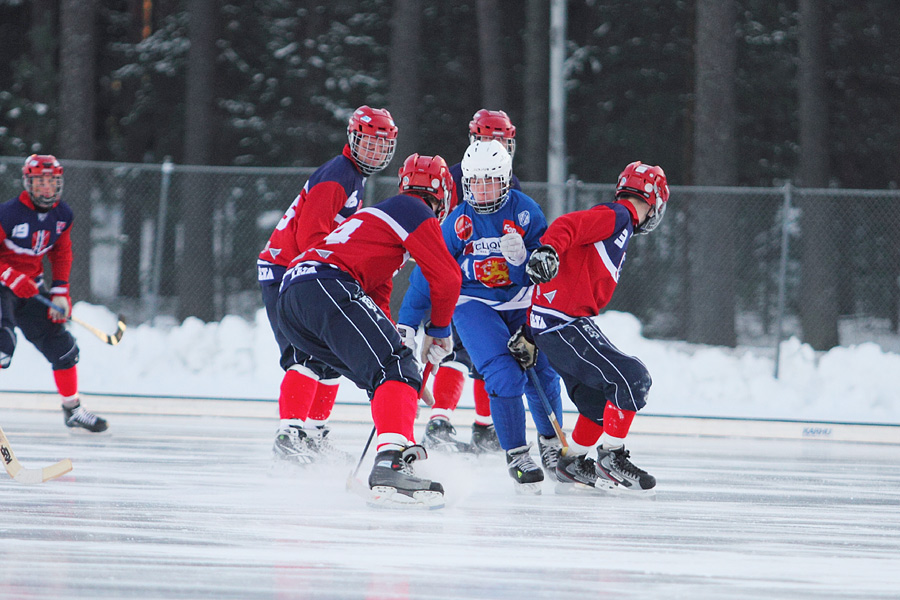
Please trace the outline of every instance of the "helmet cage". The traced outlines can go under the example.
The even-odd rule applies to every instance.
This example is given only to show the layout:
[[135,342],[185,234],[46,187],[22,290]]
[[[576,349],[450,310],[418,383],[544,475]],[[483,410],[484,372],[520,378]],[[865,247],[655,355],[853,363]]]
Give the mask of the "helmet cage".
[[[63,167],[53,155],[31,155],[26,160],[22,170],[23,174],[23,185],[36,208],[47,210],[51,209],[60,201],[63,190]],[[53,190],[49,195],[44,191],[42,186],[34,186],[34,179],[50,176]]]
[[637,226],[634,231],[637,234],[646,234],[658,227],[665,213],[669,192],[667,181],[664,171],[658,166],[648,165],[635,161],[627,166],[619,176],[615,196],[618,199],[624,196],[633,196],[645,200],[651,207],[643,223]]
[[394,154],[398,129],[387,109],[373,109],[367,106],[361,106],[351,115],[348,125],[348,142],[353,160],[364,175],[368,176],[383,169],[390,163]]
[[485,109],[481,109],[474,114],[469,126],[469,139],[470,143],[477,141],[488,141],[495,139],[505,144],[507,152],[513,157],[515,152],[516,144],[515,138],[516,130],[507,114],[503,111],[493,111]]
[[463,194],[465,201],[472,206],[477,214],[491,214],[500,209],[508,199],[511,177],[511,157],[499,141],[493,140],[488,142],[475,140],[468,148],[461,162]]

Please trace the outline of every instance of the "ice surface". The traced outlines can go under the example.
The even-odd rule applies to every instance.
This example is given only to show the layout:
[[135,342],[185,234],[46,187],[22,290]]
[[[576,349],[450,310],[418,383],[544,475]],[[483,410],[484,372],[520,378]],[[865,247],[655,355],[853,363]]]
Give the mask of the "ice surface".
[[[69,456],[75,471],[59,480],[27,487],[0,474],[0,599],[120,598],[353,599],[481,598],[742,599],[779,598],[829,600],[897,598],[900,587],[900,446],[812,440],[778,440],[633,434],[628,440],[634,462],[658,477],[658,493],[652,498],[594,494],[558,495],[547,481],[540,496],[515,496],[501,455],[478,457],[431,455],[417,470],[444,483],[448,507],[434,512],[368,509],[361,498],[345,490],[353,464],[319,465],[307,468],[277,468],[270,457],[275,424],[265,418],[113,414],[108,435],[71,434],[62,427],[60,413],[43,410],[7,409],[1,422],[21,462],[33,469]],[[333,442],[358,458],[371,425],[361,422],[334,423]],[[371,464],[371,452],[359,475],[364,479]]]

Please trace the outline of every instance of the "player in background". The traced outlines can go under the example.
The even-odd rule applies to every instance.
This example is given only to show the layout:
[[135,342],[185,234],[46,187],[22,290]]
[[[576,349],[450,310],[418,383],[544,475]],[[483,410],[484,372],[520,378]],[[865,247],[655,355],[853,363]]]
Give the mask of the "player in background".
[[[539,434],[538,441],[541,458],[547,472],[554,473],[561,446],[535,388],[506,347],[510,335],[524,324],[531,301],[531,283],[525,271],[526,263],[531,252],[540,246],[540,237],[548,226],[539,206],[525,194],[510,189],[511,159],[501,142],[493,141],[475,141],[469,146],[462,160],[464,202],[455,209],[442,227],[446,245],[459,264],[463,280],[459,303],[453,315],[454,325],[478,372],[484,376],[495,428],[502,448],[506,451],[507,464],[517,492],[539,493],[544,476],[529,454],[532,444],[527,442],[525,410],[521,399],[524,392]],[[539,357],[535,370],[558,420],[562,420],[559,378],[546,359]],[[422,286],[427,284],[417,280],[410,285]],[[410,279],[421,276],[415,271]]]
[[[490,398],[485,388],[484,379],[473,366],[471,359],[459,336],[454,333],[454,349],[441,365],[434,376],[433,391],[435,400],[426,429],[423,445],[430,449],[481,453],[498,451],[502,449],[493,424],[490,405]],[[474,115],[469,124],[469,141],[488,141],[495,139],[504,145],[512,161],[516,147],[516,129],[505,112],[480,109]],[[413,284],[413,280],[422,283],[422,277],[416,276],[411,282],[398,314],[398,328],[405,341],[414,347],[417,327],[426,320],[429,306],[427,287]],[[467,444],[456,439],[456,430],[451,421],[453,412],[457,407],[464,388],[466,372],[473,381],[475,417],[472,427],[471,442]],[[449,167],[454,179],[457,204],[464,203],[461,162]],[[521,187],[518,179],[513,173],[510,184],[511,188],[521,192]]]
[[[79,400],[76,364],[79,358],[79,350],[75,340],[64,326],[70,315],[72,303],[69,293],[69,277],[73,258],[71,238],[73,211],[61,198],[63,187],[63,167],[53,155],[31,155],[26,160],[22,171],[24,190],[19,196],[0,205],[0,284],[0,358],[0,370],[9,368],[17,342],[15,327],[41,352],[51,365],[56,386],[61,397],[65,425],[71,428],[81,428],[91,432],[101,432],[109,428],[106,421],[83,408]],[[53,280],[48,292],[43,282],[43,256],[49,257]],[[49,297],[60,310],[49,309],[34,298],[39,294]]]
[[341,154],[318,168],[311,176],[279,222],[258,259],[258,277],[268,318],[281,352],[280,362],[285,374],[280,387],[279,402],[280,423],[273,446],[274,456],[299,463],[310,463],[316,454],[323,452],[333,457],[339,454],[328,441],[327,420],[333,408],[338,389],[338,372],[325,368],[314,370],[309,363],[316,360],[292,347],[278,325],[275,306],[283,275],[290,262],[303,251],[322,240],[325,236],[358,211],[364,202],[366,178],[386,167],[393,157],[398,130],[388,110],[361,106],[351,115],[347,129],[348,141]]
[[437,364],[452,350],[450,323],[461,282],[459,269],[442,241],[440,224],[452,205],[453,182],[445,161],[439,156],[409,155],[400,171],[399,194],[356,213],[321,241],[295,259],[285,275],[277,305],[279,322],[282,332],[299,351],[319,358],[309,366],[321,378],[329,368],[339,372],[368,392],[377,435],[375,463],[369,477],[373,503],[408,502],[434,507],[443,506],[443,486],[415,475],[412,462],[428,457],[423,447],[415,445],[413,428],[422,378],[412,351],[404,344],[391,318],[389,306],[393,276],[412,255],[431,285],[432,317],[425,330],[422,360]]
[[[543,245],[532,254],[527,266],[529,275],[536,284],[530,316],[531,333],[540,355],[546,355],[565,383],[570,397],[580,413],[569,439],[568,451],[558,460],[556,473],[559,481],[600,489],[649,490],[655,487],[655,478],[631,463],[624,442],[636,412],[644,406],[652,382],[648,370],[641,361],[618,350],[592,320],[610,301],[620,275],[629,243],[634,234],[647,234],[658,226],[664,215],[669,193],[665,174],[661,168],[636,161],[628,165],[618,178],[615,202],[564,215],[555,220],[541,239]],[[599,442],[596,461],[586,455]]]

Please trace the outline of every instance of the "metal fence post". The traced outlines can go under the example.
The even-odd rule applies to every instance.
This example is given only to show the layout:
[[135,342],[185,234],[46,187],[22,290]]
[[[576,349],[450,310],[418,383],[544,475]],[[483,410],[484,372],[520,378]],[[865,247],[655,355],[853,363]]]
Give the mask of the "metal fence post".
[[149,319],[155,319],[158,314],[161,282],[162,265],[163,261],[168,201],[172,173],[175,167],[167,156],[161,166],[161,177],[160,194],[155,237],[153,262],[151,268],[151,287],[150,296]]
[[774,378],[779,379],[780,345],[783,335],[783,325],[786,297],[786,275],[788,258],[790,213],[792,201],[792,186],[789,180],[783,188],[784,195],[782,213],[781,252],[778,279],[778,291],[776,325],[775,353]]
[[570,175],[566,182],[566,203],[563,214],[578,210],[577,201],[577,190],[579,183],[575,175]]

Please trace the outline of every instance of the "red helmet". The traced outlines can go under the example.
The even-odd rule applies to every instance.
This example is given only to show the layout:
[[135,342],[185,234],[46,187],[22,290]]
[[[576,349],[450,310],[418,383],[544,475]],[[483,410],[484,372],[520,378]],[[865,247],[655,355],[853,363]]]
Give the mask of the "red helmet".
[[619,175],[615,195],[617,199],[623,196],[636,196],[646,201],[653,208],[645,221],[635,229],[635,233],[642,234],[648,233],[658,226],[664,215],[669,193],[666,176],[661,167],[643,164],[639,161],[635,161],[626,166],[623,172]]
[[513,157],[516,144],[515,140],[516,130],[507,114],[503,111],[493,111],[485,109],[479,109],[474,115],[469,125],[470,143],[478,140],[485,141],[496,139],[505,145],[507,152]]
[[391,114],[385,109],[374,109],[364,105],[355,110],[350,118],[348,126],[348,139],[352,157],[363,174],[368,176],[385,168],[392,159],[396,144],[398,129],[392,118]]
[[[23,184],[33,203],[38,208],[48,210],[53,207],[59,202],[63,189],[63,168],[54,155],[39,155],[33,154],[26,159],[22,170],[23,176]],[[51,176],[54,190],[49,194],[42,190],[34,192],[33,178]]]
[[434,210],[438,220],[442,222],[452,209],[452,202],[456,197],[453,178],[445,161],[440,155],[430,156],[424,156],[416,153],[408,156],[399,172],[399,193],[417,196],[427,201],[426,195],[436,200],[440,205]]

